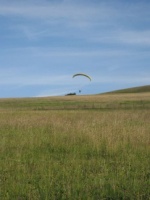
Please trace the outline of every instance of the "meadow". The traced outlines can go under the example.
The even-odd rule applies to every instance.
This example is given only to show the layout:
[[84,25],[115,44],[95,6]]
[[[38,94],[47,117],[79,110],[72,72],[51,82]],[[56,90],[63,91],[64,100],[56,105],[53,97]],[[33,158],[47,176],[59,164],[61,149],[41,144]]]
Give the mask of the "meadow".
[[119,199],[146,200],[150,199],[150,98],[150,92],[145,93],[129,94],[108,94],[88,96],[70,96],[39,98],[0,99],[0,199],[5,200],[57,200],[61,199],[66,200],[115,200]]

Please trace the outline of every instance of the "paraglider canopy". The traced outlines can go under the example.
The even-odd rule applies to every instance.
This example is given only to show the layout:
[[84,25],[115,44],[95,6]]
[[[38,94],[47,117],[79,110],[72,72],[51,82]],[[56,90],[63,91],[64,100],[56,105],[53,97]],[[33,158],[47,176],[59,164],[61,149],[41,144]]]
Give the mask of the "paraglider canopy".
[[92,80],[91,77],[83,73],[76,73],[78,74],[74,74],[72,78],[76,77],[77,76],[83,76],[87,77],[90,81]]

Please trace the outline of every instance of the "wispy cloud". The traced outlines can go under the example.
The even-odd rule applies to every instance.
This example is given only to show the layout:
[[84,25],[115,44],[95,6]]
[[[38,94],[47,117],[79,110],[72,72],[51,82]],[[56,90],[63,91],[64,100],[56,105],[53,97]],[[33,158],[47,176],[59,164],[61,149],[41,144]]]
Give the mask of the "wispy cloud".
[[108,33],[105,33],[105,36],[103,33],[98,35],[94,37],[89,38],[92,42],[96,42],[104,44],[118,44],[122,45],[125,44],[136,45],[140,45],[149,46],[150,44],[150,29],[148,30],[143,30],[145,31],[139,30],[123,30],[125,31],[115,30],[115,31],[113,30]]
[[30,72],[25,74],[20,73],[16,72],[18,73],[7,73],[3,74],[3,77],[1,74],[0,85],[17,85],[21,86],[36,85],[62,85],[67,83],[65,82],[69,79],[71,79],[70,77],[66,75],[67,76],[62,75],[62,76],[55,74],[57,75],[36,75],[32,74],[31,76]]
[[38,18],[53,19],[61,19],[63,20],[65,18],[71,20],[77,21],[88,20],[92,22],[96,20],[97,22],[102,23],[98,20],[104,20],[108,19],[111,20],[111,16],[114,20],[114,18],[118,19],[124,17],[136,17],[141,17],[141,12],[143,16],[143,14],[142,10],[145,9],[144,16],[149,15],[150,15],[149,12],[150,4],[142,2],[142,3],[139,2],[135,3],[135,2],[130,4],[126,3],[122,4],[121,2],[114,1],[113,4],[109,2],[104,1],[96,2],[96,3],[88,1],[36,1],[9,1],[5,0],[7,1],[0,2],[0,13],[4,15],[16,15],[29,18],[35,18],[40,19]]
[[[28,56],[34,58],[34,57],[39,58],[46,59],[67,58],[77,58],[75,57],[82,58],[90,58],[94,57],[103,58],[103,59],[107,57],[107,58],[111,57],[115,58],[120,57],[124,57],[126,56],[131,57],[139,55],[142,58],[149,57],[150,51],[150,50],[142,51],[139,49],[135,50],[131,49],[131,50],[127,48],[128,49],[118,48],[120,47],[113,49],[115,48],[103,48],[95,50],[93,49],[89,50],[77,48],[73,48],[61,47],[56,48],[56,47],[51,48],[49,47],[36,47],[33,46],[29,47],[25,47],[5,49],[2,51],[0,51],[2,55],[5,54],[10,54],[15,56],[17,58],[19,54],[22,57],[26,57]],[[117,67],[115,66],[114,66],[115,68]]]
[[[137,27],[136,22],[144,20],[150,23],[150,13],[148,12],[150,8],[150,4],[143,4],[138,2],[133,4],[128,5],[128,3],[120,4],[122,3],[117,4],[115,0],[113,4],[110,3],[106,4],[105,1],[101,1],[101,3],[85,3],[85,1],[81,1],[81,3],[73,1],[56,1],[54,4],[54,1],[6,1],[5,3],[0,2],[0,14],[4,16],[12,16],[21,17],[29,20],[27,24],[19,22],[14,28],[18,28],[29,39],[35,39],[46,36],[51,37],[52,35],[59,36],[68,36],[73,33],[74,37],[79,37],[83,39],[97,41],[101,42],[106,43],[114,41],[125,43],[136,44],[149,44],[149,32],[150,30],[138,32],[138,30],[134,31],[133,29]],[[58,26],[62,26],[62,31],[58,31]],[[70,27],[73,30],[70,34]],[[142,12],[143,8],[146,12]],[[73,31],[74,27],[76,29]]]
[[150,78],[149,80],[150,74],[150,73],[146,75],[137,75],[136,73],[135,77],[132,73],[130,76],[124,75],[119,75],[115,76],[115,75],[110,76],[110,75],[101,76],[99,75],[100,76],[96,76],[94,77],[95,81],[93,82],[98,83],[116,83],[120,84],[118,83],[123,84],[121,83],[130,84],[140,84],[138,85],[143,84],[141,85],[146,84],[150,84]]
[[[94,7],[89,7],[84,4],[79,6],[76,4],[68,4],[64,2],[65,3],[53,4],[40,4],[40,5],[33,3],[22,3],[16,2],[18,3],[12,3],[12,2],[8,4],[1,4],[0,9],[0,13],[3,15],[14,15],[29,18],[31,18],[36,19],[34,18],[41,19],[52,19],[52,20],[56,19],[63,20],[64,18],[67,19],[75,20],[90,19],[93,21],[93,18],[89,18],[93,16],[97,17],[98,16],[103,18],[108,16],[108,14],[105,14],[105,12],[104,8],[100,9],[100,10]],[[100,11],[103,10],[103,12],[99,14],[98,11]]]
[[70,74],[62,74],[62,75],[59,73],[55,74],[53,71],[51,74],[41,73],[41,74],[31,71],[31,69],[20,68],[16,67],[10,67],[6,68],[2,67],[0,69],[0,85],[18,85],[22,86],[33,85],[50,85],[65,84],[65,80],[66,81],[72,78],[70,78]]

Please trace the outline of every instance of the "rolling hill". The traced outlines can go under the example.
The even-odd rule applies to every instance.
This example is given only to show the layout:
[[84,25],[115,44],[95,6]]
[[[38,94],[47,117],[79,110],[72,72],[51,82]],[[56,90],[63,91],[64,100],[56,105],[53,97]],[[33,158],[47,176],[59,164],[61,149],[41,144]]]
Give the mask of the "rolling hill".
[[108,94],[113,93],[139,93],[150,92],[150,85],[145,85],[147,86],[142,86],[129,88],[118,90],[108,92],[104,93],[107,94],[110,93]]

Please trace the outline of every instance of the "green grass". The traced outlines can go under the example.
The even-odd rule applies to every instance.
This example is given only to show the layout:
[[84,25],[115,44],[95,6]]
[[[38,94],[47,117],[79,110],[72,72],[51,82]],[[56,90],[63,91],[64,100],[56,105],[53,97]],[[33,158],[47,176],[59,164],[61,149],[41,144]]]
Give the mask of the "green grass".
[[87,109],[94,110],[100,110],[107,109],[105,110],[114,109],[144,109],[150,109],[150,105],[149,92],[148,95],[143,95],[145,98],[142,97],[142,95],[137,97],[137,98],[133,96],[130,94],[128,98],[128,96],[123,96],[122,94],[121,99],[118,95],[117,97],[113,94],[109,95],[111,96],[105,95],[99,95],[99,97],[95,96],[81,96],[81,98],[77,96],[78,97],[61,97],[41,98],[34,98],[14,99],[1,99],[0,102],[0,110],[30,110],[36,110],[34,111],[41,110],[89,110]]
[[46,199],[83,199],[87,200],[108,199],[137,199],[145,200],[150,198],[150,169],[149,165],[150,161],[150,133],[149,94],[142,95],[127,95],[120,96],[115,95],[78,97],[59,97],[27,99],[1,99],[0,102],[0,165],[0,199],[9,200],[18,200],[31,199],[29,200]]

